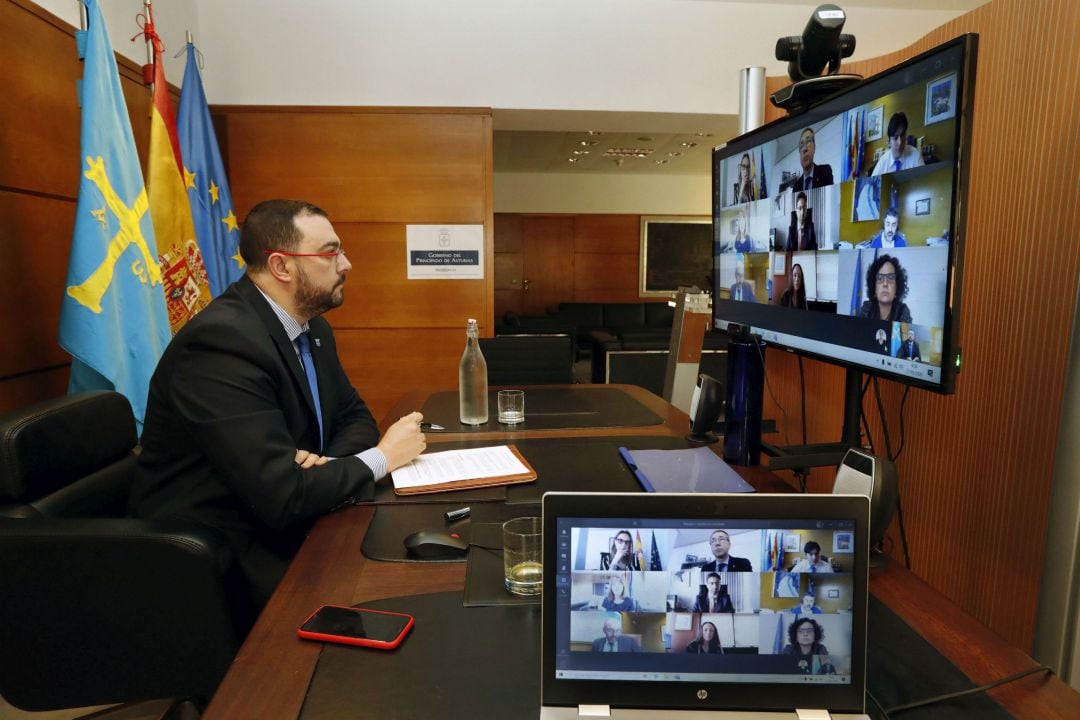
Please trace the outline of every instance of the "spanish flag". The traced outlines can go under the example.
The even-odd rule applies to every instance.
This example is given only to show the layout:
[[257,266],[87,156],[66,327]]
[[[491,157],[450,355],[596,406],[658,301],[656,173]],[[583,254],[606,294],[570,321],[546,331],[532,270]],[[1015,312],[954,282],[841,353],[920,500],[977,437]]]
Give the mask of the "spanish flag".
[[153,97],[148,167],[148,185],[150,209],[161,265],[170,325],[174,334],[193,316],[211,301],[209,280],[197,241],[186,188],[194,182],[194,177],[184,173],[174,115],[163,68],[163,46],[156,32],[151,14],[144,27],[144,34],[154,44]]

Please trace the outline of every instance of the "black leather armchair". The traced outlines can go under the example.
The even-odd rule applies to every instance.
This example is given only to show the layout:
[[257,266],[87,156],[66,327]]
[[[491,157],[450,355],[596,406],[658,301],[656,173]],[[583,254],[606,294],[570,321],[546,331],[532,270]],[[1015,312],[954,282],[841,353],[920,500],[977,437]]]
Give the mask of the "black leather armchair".
[[243,608],[232,604],[230,590],[236,571],[228,546],[209,529],[178,522],[147,521],[123,517],[135,462],[136,430],[130,406],[122,394],[95,391],[46,401],[0,417],[0,641],[0,694],[12,705],[32,712],[166,698],[194,702],[197,707],[210,698],[231,662],[248,621]]

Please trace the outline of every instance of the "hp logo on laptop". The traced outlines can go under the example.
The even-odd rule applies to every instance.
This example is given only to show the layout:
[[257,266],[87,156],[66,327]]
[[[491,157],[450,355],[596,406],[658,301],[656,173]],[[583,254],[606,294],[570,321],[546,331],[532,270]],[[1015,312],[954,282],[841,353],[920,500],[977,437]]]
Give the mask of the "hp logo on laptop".
[[708,696],[708,692],[704,689],[699,689],[696,694],[699,700],[705,700]]

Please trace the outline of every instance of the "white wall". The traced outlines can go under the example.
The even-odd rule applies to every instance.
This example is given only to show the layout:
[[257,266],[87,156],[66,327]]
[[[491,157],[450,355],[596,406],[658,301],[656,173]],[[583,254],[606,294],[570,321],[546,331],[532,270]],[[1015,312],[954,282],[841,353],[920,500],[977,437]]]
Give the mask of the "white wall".
[[[178,88],[181,84],[186,60],[184,54],[177,58],[172,57],[184,46],[188,29],[193,33],[196,43],[201,42],[198,33],[198,3],[179,0],[158,0],[152,4],[157,31],[164,42],[165,70],[167,80]],[[147,64],[146,46],[141,37],[131,43],[130,38],[142,31],[135,21],[136,15],[144,12],[143,0],[99,0],[114,50],[140,65]],[[33,0],[40,6],[76,28],[81,27],[80,10],[82,4],[79,0]]]
[[624,175],[608,173],[574,174],[564,173],[496,173],[494,180],[494,210],[500,213],[560,213],[583,214],[598,213],[666,215],[711,215],[711,178],[707,175]]

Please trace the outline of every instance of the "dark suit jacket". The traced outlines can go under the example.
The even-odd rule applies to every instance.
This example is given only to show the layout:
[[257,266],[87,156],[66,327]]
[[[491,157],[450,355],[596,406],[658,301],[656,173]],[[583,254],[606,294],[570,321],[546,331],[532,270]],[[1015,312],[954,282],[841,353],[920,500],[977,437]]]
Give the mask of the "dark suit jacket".
[[806,232],[803,241],[802,247],[799,247],[798,238],[798,229],[797,220],[794,216],[794,211],[791,223],[789,227],[786,249],[790,251],[807,250],[817,250],[816,228],[812,221],[807,223]]
[[735,611],[731,599],[729,595],[720,595],[718,599],[717,607],[714,611],[709,609],[709,600],[708,595],[697,595],[691,612],[697,613],[706,612],[719,612],[734,613]]
[[332,329],[322,317],[310,321],[312,353],[318,378],[325,435],[321,454],[340,459],[302,471],[293,461],[297,449],[319,450],[318,424],[311,393],[294,348],[276,315],[246,275],[229,288],[174,336],[152,377],[142,444],[130,501],[130,512],[137,517],[185,518],[219,530],[233,548],[257,609],[269,597],[314,519],[349,501],[373,497],[373,475],[369,466],[351,455],[374,446],[380,437],[375,421],[346,376],[338,358]]
[[[752,566],[749,559],[731,556],[729,555],[727,563],[727,571],[732,572],[752,572]],[[718,562],[714,560],[705,563],[700,566],[703,572],[720,572],[717,568]]]
[[901,345],[898,357],[904,359],[921,360],[920,348],[917,342],[913,341],[909,342],[905,340]]
[[[814,166],[811,187],[814,188],[832,185],[834,182],[831,166],[827,164],[815,164]],[[789,180],[785,186],[781,187],[781,191],[791,189],[797,192],[804,189],[803,174],[801,174],[796,177]]]
[[[618,652],[643,652],[635,639],[630,637],[620,635],[615,638]],[[594,652],[603,652],[608,638],[602,637],[593,641],[593,646],[592,648]]]

